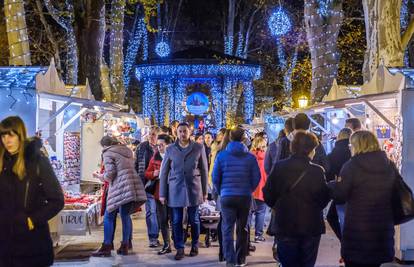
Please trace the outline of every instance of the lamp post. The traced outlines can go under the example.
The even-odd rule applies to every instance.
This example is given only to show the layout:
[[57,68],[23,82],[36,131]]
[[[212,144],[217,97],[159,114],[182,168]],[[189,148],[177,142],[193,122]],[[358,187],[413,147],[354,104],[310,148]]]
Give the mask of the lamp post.
[[309,101],[307,97],[306,96],[302,96],[298,98],[298,103],[300,108],[306,108],[308,105],[308,101]]

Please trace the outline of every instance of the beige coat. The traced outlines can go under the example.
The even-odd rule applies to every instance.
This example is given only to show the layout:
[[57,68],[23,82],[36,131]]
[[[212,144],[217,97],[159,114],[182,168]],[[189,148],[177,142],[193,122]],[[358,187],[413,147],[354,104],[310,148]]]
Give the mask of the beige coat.
[[107,208],[108,212],[116,211],[121,205],[133,202],[131,213],[138,207],[145,203],[146,197],[143,184],[136,172],[134,165],[134,160],[132,151],[124,145],[116,145],[105,148],[103,151],[103,158],[105,171],[104,172],[104,179],[109,182],[109,188],[107,200]]

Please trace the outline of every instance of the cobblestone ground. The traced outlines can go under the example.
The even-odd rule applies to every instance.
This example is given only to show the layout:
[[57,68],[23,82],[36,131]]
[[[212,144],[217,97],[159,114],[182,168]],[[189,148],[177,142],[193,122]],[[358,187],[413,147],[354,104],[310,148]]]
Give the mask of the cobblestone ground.
[[[202,242],[200,247],[199,256],[191,258],[187,257],[183,260],[178,262],[173,259],[175,252],[162,256],[157,255],[157,249],[148,248],[148,243],[146,233],[145,220],[142,215],[133,217],[134,226],[133,237],[133,243],[134,251],[132,255],[124,256],[119,256],[112,252],[112,257],[108,258],[91,258],[87,261],[57,262],[52,266],[80,266],[84,267],[125,266],[149,266],[195,266],[199,267],[216,266],[225,266],[225,263],[218,263],[218,243],[213,242],[211,248],[206,248]],[[329,229],[327,234],[323,236],[321,243],[317,263],[317,267],[338,266],[339,252],[339,243],[332,232]],[[271,246],[272,248],[272,240],[269,236],[265,242],[255,244],[258,249],[247,258],[247,262],[248,266],[277,266],[272,257]],[[69,237],[67,236],[61,237],[60,244],[60,249],[67,244],[78,244],[94,242],[101,243],[103,238],[103,226],[93,230],[91,235],[80,237]],[[121,227],[118,227],[115,239],[115,244],[119,244],[119,238],[121,235]],[[186,247],[186,253],[189,253],[190,247]],[[120,220],[116,225],[121,226]],[[204,235],[200,239],[204,242]]]

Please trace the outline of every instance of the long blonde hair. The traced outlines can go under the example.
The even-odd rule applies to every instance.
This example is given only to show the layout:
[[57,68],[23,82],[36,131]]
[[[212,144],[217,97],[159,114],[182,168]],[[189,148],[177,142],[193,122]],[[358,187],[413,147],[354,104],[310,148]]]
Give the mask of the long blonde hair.
[[[12,171],[17,175],[20,180],[22,180],[26,174],[25,160],[25,142],[27,139],[27,131],[23,121],[20,117],[16,116],[10,116],[0,122],[0,135],[13,133],[17,135],[20,142],[17,155],[17,159],[13,167]],[[0,170],[3,170],[4,162],[4,157],[6,149],[2,141],[0,143]]]
[[362,130],[353,133],[350,139],[350,141],[352,148],[352,154],[355,155],[371,152],[380,151],[381,149],[377,138],[372,132],[364,130]]

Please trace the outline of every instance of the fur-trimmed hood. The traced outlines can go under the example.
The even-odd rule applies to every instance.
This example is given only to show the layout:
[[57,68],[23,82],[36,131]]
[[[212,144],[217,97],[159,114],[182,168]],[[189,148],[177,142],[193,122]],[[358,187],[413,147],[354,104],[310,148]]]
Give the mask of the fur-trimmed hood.
[[43,143],[41,139],[37,137],[30,137],[32,138],[28,138],[25,142],[25,158],[26,162],[28,159],[29,161],[37,158],[38,157],[43,155],[43,152],[41,151],[43,146]]

